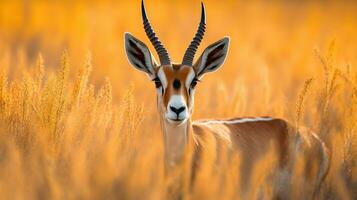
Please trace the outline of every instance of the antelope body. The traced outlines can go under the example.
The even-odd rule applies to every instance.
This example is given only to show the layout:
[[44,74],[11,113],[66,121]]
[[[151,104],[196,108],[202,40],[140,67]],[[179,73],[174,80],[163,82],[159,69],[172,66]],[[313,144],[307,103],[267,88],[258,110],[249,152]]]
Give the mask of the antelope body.
[[[207,150],[213,152],[222,147],[229,149],[235,152],[239,152],[242,158],[241,174],[245,175],[250,173],[252,168],[261,157],[273,146],[277,153],[278,159],[277,167],[283,178],[280,178],[282,186],[288,184],[283,176],[291,169],[297,154],[304,154],[306,166],[312,166],[312,161],[318,165],[316,173],[305,179],[312,181],[314,193],[323,180],[328,170],[329,162],[329,154],[323,142],[312,132],[305,130],[295,134],[294,130],[285,120],[267,117],[240,118],[225,120],[203,120],[192,122],[191,115],[193,111],[194,95],[197,84],[204,74],[217,70],[224,62],[228,51],[229,37],[224,38],[208,46],[193,65],[194,56],[205,32],[205,10],[202,3],[201,20],[196,34],[186,51],[181,64],[173,64],[167,51],[159,40],[152,28],[147,17],[143,0],[142,2],[142,15],[145,32],[158,53],[160,64],[157,63],[146,45],[129,33],[125,33],[125,49],[129,62],[137,69],[146,73],[155,84],[157,91],[157,104],[165,145],[165,162],[167,169],[177,165],[183,160],[185,152],[190,151],[194,154],[198,154],[197,151],[203,152]],[[193,159],[197,159],[201,156],[193,156]],[[200,160],[194,160],[196,164]]]

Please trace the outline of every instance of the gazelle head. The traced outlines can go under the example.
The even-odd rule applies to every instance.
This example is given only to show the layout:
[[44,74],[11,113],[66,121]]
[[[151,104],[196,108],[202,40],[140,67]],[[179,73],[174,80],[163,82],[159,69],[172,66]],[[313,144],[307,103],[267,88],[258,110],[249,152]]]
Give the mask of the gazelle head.
[[125,33],[125,49],[129,62],[137,69],[146,73],[155,84],[157,91],[157,102],[159,113],[166,122],[179,125],[191,117],[194,101],[194,94],[196,86],[199,81],[205,73],[215,71],[223,64],[227,54],[229,42],[229,38],[226,37],[208,46],[193,65],[193,61],[196,51],[203,37],[205,30],[205,11],[203,3],[202,5],[201,20],[196,34],[185,53],[181,64],[173,64],[170,59],[169,55],[167,51],[159,40],[152,28],[147,17],[143,0],[142,3],[142,16],[145,31],[156,51],[159,57],[160,63],[157,63],[146,45],[141,41],[133,36],[129,33]]

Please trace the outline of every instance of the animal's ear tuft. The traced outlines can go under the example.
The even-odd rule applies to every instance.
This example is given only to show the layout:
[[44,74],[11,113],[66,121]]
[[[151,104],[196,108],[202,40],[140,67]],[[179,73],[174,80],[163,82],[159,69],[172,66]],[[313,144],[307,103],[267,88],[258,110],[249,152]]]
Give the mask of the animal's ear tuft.
[[145,72],[151,77],[155,75],[155,71],[154,68],[156,64],[152,57],[152,56],[147,46],[141,41],[136,38],[132,35],[130,33],[126,32],[124,37],[125,43],[125,49],[129,62],[137,69]]
[[229,42],[229,37],[224,37],[224,38],[208,46],[204,51],[194,66],[193,66],[198,77],[199,77],[208,72],[211,72],[217,70],[224,62],[228,52]]

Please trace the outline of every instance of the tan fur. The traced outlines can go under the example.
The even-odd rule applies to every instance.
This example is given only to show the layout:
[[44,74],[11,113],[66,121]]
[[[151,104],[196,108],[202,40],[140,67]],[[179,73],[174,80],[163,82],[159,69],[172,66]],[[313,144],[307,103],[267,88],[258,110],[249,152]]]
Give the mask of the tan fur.
[[[273,182],[276,188],[277,197],[282,198],[289,196],[289,193],[293,192],[291,182],[294,177],[296,160],[303,159],[303,174],[299,178],[303,178],[304,185],[306,193],[305,197],[309,199],[313,198],[327,173],[329,166],[329,153],[323,142],[311,131],[307,129],[301,128],[299,133],[285,121],[281,119],[274,119],[265,117],[259,118],[239,118],[228,120],[202,120],[191,123],[190,119],[188,119],[180,125],[171,124],[165,117],[167,105],[172,95],[179,95],[183,96],[188,109],[191,115],[193,104],[193,95],[189,93],[189,89],[186,83],[189,75],[193,70],[190,66],[176,65],[171,66],[161,66],[167,82],[166,88],[159,105],[159,110],[161,122],[166,140],[179,144],[177,150],[170,148],[173,144],[169,145],[166,150],[167,160],[172,160],[174,164],[177,159],[177,155],[182,155],[186,145],[186,152],[190,152],[193,162],[192,168],[194,181],[195,173],[201,163],[219,163],[221,152],[238,152],[241,158],[241,182],[248,185],[252,171],[259,160],[272,150],[276,153],[277,158],[276,169],[276,178]],[[175,79],[181,81],[181,86],[178,90],[172,86]],[[182,140],[182,136],[188,140],[186,142]]]
[[[284,198],[288,196],[292,191],[291,179],[302,178],[303,186],[306,190],[305,198],[313,198],[327,173],[329,166],[329,153],[323,142],[311,131],[305,128],[300,128],[298,132],[284,120],[265,117],[255,118],[239,118],[227,120],[202,120],[191,123],[190,116],[192,114],[193,102],[193,94],[188,91],[193,90],[189,85],[194,77],[187,78],[193,74],[195,69],[189,66],[173,64],[172,66],[162,66],[155,69],[163,71],[162,72],[156,71],[157,74],[161,74],[163,81],[164,92],[158,96],[158,107],[161,124],[165,139],[165,146],[166,164],[168,170],[178,164],[181,159],[183,162],[185,157],[192,159],[192,175],[189,175],[194,182],[196,172],[200,170],[200,166],[213,166],[220,162],[220,156],[234,155],[235,152],[239,154],[241,159],[240,171],[241,181],[246,188],[249,188],[249,181],[256,165],[262,159],[271,151],[275,152],[276,158],[274,168],[276,172],[273,182],[276,190],[277,197]],[[165,114],[168,112],[168,104],[173,95],[177,95],[182,96],[185,103],[190,114],[189,117],[181,122],[173,122],[167,119]],[[298,160],[302,160],[304,165],[302,172],[299,177],[295,177],[296,164],[299,164]],[[175,79],[181,83],[179,88],[173,86]],[[184,156],[188,152],[190,156]]]
[[[167,59],[162,59],[166,65],[157,66],[156,62],[151,62],[152,55],[144,44],[129,34],[125,33],[126,43],[126,48],[129,60],[136,68],[147,73],[153,79],[158,90],[157,103],[165,145],[165,160],[167,172],[182,163],[187,163],[187,157],[193,160],[193,173],[202,162],[207,161],[214,163],[219,162],[221,152],[225,151],[229,154],[237,151],[241,156],[241,168],[242,182],[247,182],[255,167],[264,156],[272,150],[276,155],[273,159],[277,158],[273,166],[277,173],[277,191],[281,193],[280,197],[284,197],[283,193],[287,193],[291,182],[288,178],[293,178],[296,163],[302,160],[302,172],[299,176],[306,180],[307,192],[309,188],[313,197],[327,172],[329,164],[329,153],[323,142],[311,131],[304,129],[298,133],[285,120],[268,118],[247,118],[227,120],[218,120],[199,121],[191,124],[191,118],[194,99],[193,94],[198,81],[206,73],[215,71],[223,64],[228,53],[229,37],[224,38],[208,46],[193,66],[192,63],[195,52],[203,36],[205,17],[203,9],[202,19],[199,30],[187,51],[184,60],[187,65],[177,64],[172,64],[165,50],[153,33],[151,34],[146,30],[158,53]],[[149,29],[147,20],[144,14],[144,21]],[[133,51],[141,51],[134,54]]]
[[[166,106],[168,102],[171,95],[178,94],[183,95],[187,103],[188,101],[189,103],[189,95],[187,91],[187,89],[184,83],[185,83],[187,77],[190,71],[190,67],[186,66],[181,67],[181,65],[173,65],[173,67],[169,66],[163,66],[163,70],[166,77],[167,78],[168,86],[165,93],[163,99]],[[179,91],[174,90],[172,86],[172,82],[176,79],[180,80],[182,86],[181,87]]]
[[197,144],[203,149],[207,148],[207,144],[216,144],[211,148],[218,149],[217,144],[228,145],[231,150],[239,152],[241,156],[241,180],[244,184],[248,184],[252,170],[259,159],[264,157],[273,147],[277,153],[278,159],[278,176],[280,170],[280,175],[289,177],[276,177],[281,181],[275,186],[279,189],[277,196],[281,198],[289,195],[290,188],[289,181],[292,177],[295,163],[295,159],[299,156],[303,156],[304,162],[304,184],[306,193],[305,197],[313,198],[324,178],[328,170],[329,164],[329,153],[323,142],[313,133],[303,128],[300,133],[295,133],[294,129],[288,123],[281,119],[273,119],[268,121],[258,121],[238,123],[222,123],[218,120],[213,122],[208,120],[204,121],[193,122],[193,136],[198,142],[203,144]]

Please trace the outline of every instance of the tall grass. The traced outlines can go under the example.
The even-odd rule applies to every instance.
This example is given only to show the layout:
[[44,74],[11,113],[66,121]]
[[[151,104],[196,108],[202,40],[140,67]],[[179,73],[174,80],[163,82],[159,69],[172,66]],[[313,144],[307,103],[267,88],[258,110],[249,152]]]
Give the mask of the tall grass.
[[[192,186],[181,180],[188,172],[186,167],[179,167],[176,174],[165,178],[163,162],[163,143],[156,109],[155,90],[146,77],[130,67],[123,51],[123,31],[130,31],[148,44],[140,20],[140,2],[72,2],[52,3],[41,1],[26,2],[1,2],[0,12],[0,72],[0,199],[164,199],[180,196],[189,199],[270,199],[276,189],[271,182],[275,159],[274,154],[269,152],[252,170],[249,183],[240,181],[244,174],[239,174],[240,155],[229,157],[224,150],[220,156],[209,154],[197,175],[197,180]],[[357,199],[357,136],[356,132],[357,108],[357,83],[356,62],[357,40],[355,36],[357,23],[354,3],[324,2],[220,2],[207,0],[206,4],[208,29],[201,49],[224,35],[230,35],[232,40],[227,61],[220,71],[206,76],[197,88],[193,119],[268,115],[286,119],[298,127],[306,127],[315,131],[326,143],[332,154],[330,171],[318,195],[318,199]],[[179,61],[197,26],[197,22],[188,23],[187,16],[199,19],[200,3],[191,1],[167,2],[154,0],[146,2],[150,18],[160,38],[166,45],[174,60]],[[298,159],[288,193],[292,199],[304,199],[304,187],[301,183],[303,160]],[[218,156],[220,163],[214,166],[209,163]]]

